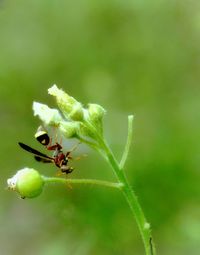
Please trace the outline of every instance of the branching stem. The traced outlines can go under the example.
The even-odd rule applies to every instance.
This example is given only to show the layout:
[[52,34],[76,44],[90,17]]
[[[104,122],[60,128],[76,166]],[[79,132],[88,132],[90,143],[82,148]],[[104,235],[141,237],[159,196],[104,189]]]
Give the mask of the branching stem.
[[122,191],[128,203],[137,223],[140,232],[144,245],[146,253],[146,255],[156,255],[154,244],[152,239],[151,232],[150,224],[147,222],[142,209],[134,192],[127,180],[127,179],[123,170],[120,166],[112,152],[109,146],[104,142],[104,147],[107,158],[112,168],[115,175],[119,182],[119,183],[123,183]]
[[[144,213],[132,188],[127,180],[124,170],[124,168],[129,152],[132,139],[132,131],[133,117],[132,115],[128,116],[128,132],[127,139],[120,163],[118,162],[109,146],[103,136],[103,117],[106,111],[100,105],[94,104],[90,104],[87,108],[83,108],[81,103],[80,103],[74,98],[70,96],[62,90],[58,89],[56,85],[54,85],[47,91],[57,99],[57,103],[63,114],[66,117],[66,127],[62,130],[67,138],[74,137],[74,133],[81,142],[85,143],[100,153],[107,161],[111,166],[117,181],[117,183],[108,182],[106,181],[86,179],[68,179],[52,177],[43,177],[46,183],[57,182],[63,183],[84,184],[91,184],[98,185],[120,189],[123,193],[125,198],[128,203],[137,223],[145,248],[146,255],[156,255],[156,253],[151,233],[150,225],[146,220]],[[57,123],[59,119],[61,122],[65,120],[61,118],[60,114],[56,112],[55,115],[55,110],[38,103],[34,103],[34,109],[35,115],[38,115],[44,123],[50,123],[49,116],[51,116],[51,123]],[[80,125],[76,125],[78,120]]]
[[132,188],[128,182],[125,174],[123,170],[124,165],[127,158],[130,147],[130,146],[132,139],[132,129],[133,117],[131,114],[128,118],[128,133],[127,140],[124,153],[123,154],[121,162],[119,164],[115,157],[112,151],[105,140],[97,134],[98,140],[103,152],[103,155],[107,160],[110,164],[117,179],[120,184],[123,184],[122,191],[128,203],[137,223],[142,239],[144,244],[146,255],[156,255],[155,247],[153,241],[151,234],[151,230],[150,225],[147,221],[144,215],[144,213]]
[[132,141],[133,129],[133,123],[134,117],[133,115],[129,115],[128,118],[128,132],[127,139],[124,151],[122,157],[120,164],[120,168],[123,169],[126,161],[128,157],[129,152]]

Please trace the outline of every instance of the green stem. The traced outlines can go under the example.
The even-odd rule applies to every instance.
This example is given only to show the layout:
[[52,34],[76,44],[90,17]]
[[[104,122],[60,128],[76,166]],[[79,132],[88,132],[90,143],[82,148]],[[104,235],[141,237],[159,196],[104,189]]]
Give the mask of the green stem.
[[56,183],[73,184],[89,184],[103,186],[107,187],[114,188],[122,189],[123,185],[122,183],[115,183],[107,181],[105,181],[94,179],[68,179],[57,177],[49,177],[43,176],[45,183]]
[[123,167],[127,158],[129,151],[132,138],[132,129],[133,117],[131,114],[128,118],[128,131],[127,142],[125,148],[125,150],[123,154],[121,163],[119,164],[116,159],[110,148],[103,137],[99,134],[95,128],[90,122],[86,121],[87,126],[93,133],[96,138],[101,149],[100,151],[102,156],[108,161],[111,166],[116,177],[119,183],[124,185],[121,189],[126,199],[135,218],[137,224],[144,244],[146,255],[156,255],[155,247],[153,241],[151,234],[151,230],[150,225],[145,218],[144,213],[133,190],[128,182],[124,172]]
[[112,151],[104,139],[92,128],[92,131],[95,132],[96,136],[98,140],[103,153],[100,153],[104,156],[111,166],[116,177],[119,182],[123,184],[122,191],[126,199],[135,218],[137,224],[144,244],[146,255],[155,255],[156,253],[155,248],[151,234],[151,230],[150,225],[147,221],[144,215],[144,213],[133,190],[128,182],[125,174],[123,170],[124,165],[128,155],[132,138],[132,129],[133,117],[131,114],[128,118],[128,132],[127,141],[120,165],[117,161]]
[[127,140],[124,151],[122,157],[121,161],[120,162],[120,167],[121,169],[124,168],[125,163],[128,157],[128,155],[132,141],[133,127],[132,129],[134,116],[133,115],[129,115],[128,118],[128,131]]
[[143,241],[146,253],[146,255],[154,255],[156,254],[151,234],[150,224],[147,222],[141,207],[135,194],[133,190],[128,182],[124,172],[117,161],[108,145],[107,145],[105,141],[103,143],[105,153],[110,164],[113,170],[115,175],[120,183],[123,183],[123,188],[121,189],[130,207],[130,208],[134,215]]
[[99,151],[98,146],[98,145],[92,142],[88,141],[89,140],[82,138],[84,137],[77,136],[77,139],[79,139],[79,141],[86,144],[91,147],[97,151]]

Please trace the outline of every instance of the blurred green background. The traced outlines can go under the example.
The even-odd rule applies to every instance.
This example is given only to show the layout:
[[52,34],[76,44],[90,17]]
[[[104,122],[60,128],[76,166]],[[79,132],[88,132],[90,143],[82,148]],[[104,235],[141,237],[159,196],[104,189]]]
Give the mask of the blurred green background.
[[[196,255],[200,253],[200,12],[200,2],[191,0],[175,1],[160,0],[144,1],[113,0],[109,1],[83,0],[73,1],[57,0],[5,0],[0,2],[0,131],[1,135],[0,160],[1,171],[0,234],[0,253],[4,255],[53,255],[57,254],[90,255],[114,255],[145,254],[137,227],[129,209],[121,194],[117,191],[99,187],[83,186],[64,187],[55,185],[46,188],[41,196],[32,200],[21,200],[13,193],[6,190],[6,179],[13,175],[17,169],[27,166],[36,168],[44,174],[51,176],[55,176],[55,167],[44,165],[34,161],[33,157],[19,148],[17,142],[22,141],[38,149],[42,149],[33,136],[39,123],[32,113],[32,104],[33,100],[45,103],[52,107],[56,106],[53,98],[47,95],[47,89],[54,83],[85,104],[89,102],[98,103],[106,108],[105,131],[107,139],[119,159],[123,150],[127,131],[127,115],[133,113],[135,117],[134,126],[134,141],[126,167],[127,176],[134,188],[148,220],[152,224],[153,234],[159,255],[179,255],[189,254]],[[87,153],[88,157],[72,164],[77,168],[70,177],[77,178],[94,178],[115,180],[111,170],[98,154],[81,145],[75,154]]]

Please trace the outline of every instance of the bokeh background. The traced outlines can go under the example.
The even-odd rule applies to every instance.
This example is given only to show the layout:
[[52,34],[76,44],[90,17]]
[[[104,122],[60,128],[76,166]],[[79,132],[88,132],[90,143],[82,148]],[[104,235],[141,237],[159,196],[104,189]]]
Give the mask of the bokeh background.
[[[33,157],[19,148],[18,141],[24,142],[38,149],[44,149],[34,140],[34,134],[39,122],[32,114],[32,101],[37,100],[55,108],[55,102],[47,93],[47,88],[55,83],[86,105],[88,102],[99,103],[107,109],[105,121],[105,133],[108,141],[119,159],[123,150],[127,132],[127,115],[133,113],[135,117],[134,126],[134,141],[126,167],[127,174],[148,219],[152,226],[158,254],[169,255],[200,254],[200,12],[200,2],[191,0],[175,1],[159,0],[146,1],[112,0],[108,1],[84,0],[73,1],[59,0],[1,0],[0,5],[0,125],[1,142],[0,151],[1,185],[0,202],[0,253],[4,255],[53,255],[57,254],[90,255],[116,255],[145,254],[135,221],[122,195],[117,191],[101,187],[83,186],[68,187],[55,185],[46,188],[40,197],[30,200],[19,199],[16,194],[6,190],[6,179],[14,174],[17,169],[27,166],[36,168],[44,174],[51,176],[55,176],[55,167],[44,165],[34,161]],[[80,146],[75,155],[87,153],[88,157],[72,164],[77,168],[70,177],[77,178],[94,178],[115,180],[111,170],[99,155],[84,146]]]

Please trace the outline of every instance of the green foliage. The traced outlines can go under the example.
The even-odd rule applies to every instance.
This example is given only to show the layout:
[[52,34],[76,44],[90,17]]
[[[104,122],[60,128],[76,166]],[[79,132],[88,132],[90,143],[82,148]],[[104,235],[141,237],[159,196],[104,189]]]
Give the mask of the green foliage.
[[[16,197],[9,193],[3,191],[7,177],[12,175],[14,170],[30,164],[35,169],[40,168],[42,173],[54,176],[56,168],[39,164],[16,146],[18,141],[26,142],[36,148],[42,148],[34,139],[35,131],[39,123],[31,114],[32,101],[36,100],[54,105],[51,98],[45,98],[44,90],[55,83],[84,103],[93,101],[102,105],[110,112],[105,131],[111,145],[120,158],[126,135],[126,112],[135,114],[134,131],[134,146],[128,159],[127,174],[131,180],[147,217],[152,224],[157,245],[158,254],[168,255],[199,254],[199,228],[196,227],[200,217],[199,197],[200,133],[200,95],[199,82],[200,78],[199,47],[200,43],[199,30],[199,1],[193,1],[94,1],[24,1],[11,1],[3,0],[0,5],[0,95],[1,117],[1,185],[2,189],[0,214],[1,232],[1,254],[54,254],[93,254],[98,255],[125,254],[143,254],[143,249],[135,224],[131,225],[132,216],[120,195],[114,191],[91,188],[87,189],[72,187],[55,188],[39,197],[33,202],[16,201]],[[77,154],[87,151],[88,157],[72,164],[76,166],[72,177],[106,177],[112,181],[112,176],[105,163],[94,153],[81,146]],[[66,149],[71,148],[71,144],[66,143]]]

